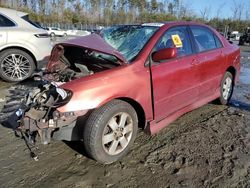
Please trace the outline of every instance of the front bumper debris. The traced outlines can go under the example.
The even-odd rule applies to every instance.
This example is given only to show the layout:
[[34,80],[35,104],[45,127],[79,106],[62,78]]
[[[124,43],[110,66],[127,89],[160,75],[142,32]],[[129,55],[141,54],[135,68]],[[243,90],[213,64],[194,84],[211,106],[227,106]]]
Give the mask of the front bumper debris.
[[[3,126],[16,130],[21,131],[26,133],[33,143],[36,141],[36,136],[33,135],[39,135],[43,144],[48,144],[51,140],[51,135],[56,131],[63,127],[76,124],[76,121],[79,116],[86,114],[86,111],[76,112],[70,112],[62,113],[56,110],[62,106],[69,102],[73,94],[71,91],[59,88],[55,83],[42,80],[37,82],[36,88],[35,86],[28,92],[24,89],[20,90],[15,88],[10,91],[9,99],[5,105],[0,115],[0,120]],[[17,96],[22,97],[16,101]]]

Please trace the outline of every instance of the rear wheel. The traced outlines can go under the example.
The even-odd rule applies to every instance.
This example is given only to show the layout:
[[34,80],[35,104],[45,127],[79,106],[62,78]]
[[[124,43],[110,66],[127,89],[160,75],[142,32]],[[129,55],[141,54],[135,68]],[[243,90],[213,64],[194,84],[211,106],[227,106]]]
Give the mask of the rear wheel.
[[120,159],[127,154],[136,137],[138,126],[138,120],[137,115],[135,111],[131,105],[123,101],[119,100],[114,100],[94,111],[90,115],[84,128],[84,143],[86,151],[90,157],[102,163],[108,164],[116,161]]
[[55,33],[53,32],[49,35],[53,38],[55,37]]
[[35,64],[33,58],[27,53],[21,50],[17,49],[8,49],[0,53],[0,77],[6,81],[13,82],[17,82],[22,81],[31,76],[35,68]]
[[233,81],[233,77],[231,73],[230,72],[226,72],[221,83],[220,92],[219,103],[224,105],[228,104],[229,100],[230,100],[233,93],[234,85]]
[[241,36],[239,39],[239,45],[244,45],[244,37]]

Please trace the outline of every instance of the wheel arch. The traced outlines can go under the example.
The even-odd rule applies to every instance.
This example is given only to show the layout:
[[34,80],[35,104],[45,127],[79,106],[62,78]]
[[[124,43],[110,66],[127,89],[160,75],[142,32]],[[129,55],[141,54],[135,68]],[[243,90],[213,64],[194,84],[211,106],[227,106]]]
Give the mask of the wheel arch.
[[2,52],[9,49],[18,49],[23,51],[27,53],[31,56],[34,61],[35,65],[36,68],[37,66],[37,62],[35,57],[33,53],[27,49],[19,46],[10,46],[5,48],[4,48],[0,50],[0,52]]
[[235,82],[236,73],[237,73],[235,68],[232,66],[231,66],[227,68],[226,72],[230,72],[231,73],[233,77],[233,81]]
[[128,103],[133,107],[137,114],[138,118],[138,127],[144,129],[146,128],[146,119],[145,112],[143,108],[140,103],[139,103],[133,99],[125,97],[119,97],[121,98],[116,98],[116,99],[124,101]]

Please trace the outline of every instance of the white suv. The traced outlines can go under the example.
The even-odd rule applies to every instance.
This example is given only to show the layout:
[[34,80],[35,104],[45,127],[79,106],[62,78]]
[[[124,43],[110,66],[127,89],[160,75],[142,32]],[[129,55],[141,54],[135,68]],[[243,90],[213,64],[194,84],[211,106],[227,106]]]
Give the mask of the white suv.
[[51,44],[50,37],[47,32],[38,25],[29,20],[27,13],[17,11],[12,9],[0,8],[0,77],[6,81],[15,82],[21,81],[31,76],[35,69],[40,67],[48,58],[50,54],[52,46]]

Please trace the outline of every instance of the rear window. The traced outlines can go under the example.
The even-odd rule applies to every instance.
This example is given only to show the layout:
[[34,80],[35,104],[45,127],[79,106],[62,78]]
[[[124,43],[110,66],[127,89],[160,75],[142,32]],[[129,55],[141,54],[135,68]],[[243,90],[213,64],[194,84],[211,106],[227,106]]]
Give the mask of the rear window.
[[214,36],[217,48],[219,48],[223,47],[223,46],[219,38],[214,34]]
[[0,27],[11,27],[15,26],[15,23],[10,20],[4,16],[0,14]]
[[[193,34],[195,40],[196,46],[199,52],[207,51],[212,50],[218,48],[219,43],[218,45],[216,42],[216,41],[214,33],[208,29],[204,27],[198,26],[191,26],[191,30]],[[219,40],[218,37],[217,39]]]
[[34,26],[34,27],[41,28],[42,28],[40,25],[30,20],[28,15],[24,15],[26,16],[20,17],[23,19],[27,22]]

